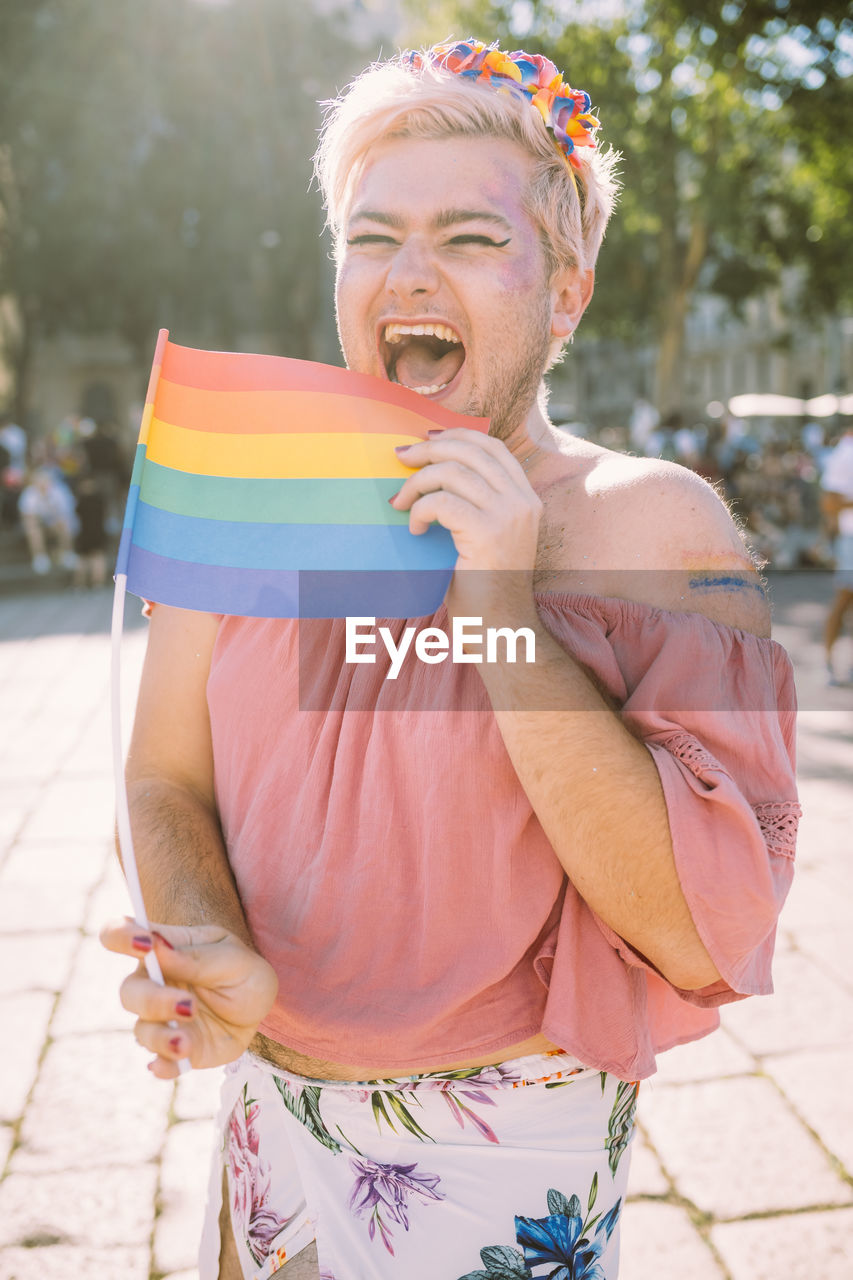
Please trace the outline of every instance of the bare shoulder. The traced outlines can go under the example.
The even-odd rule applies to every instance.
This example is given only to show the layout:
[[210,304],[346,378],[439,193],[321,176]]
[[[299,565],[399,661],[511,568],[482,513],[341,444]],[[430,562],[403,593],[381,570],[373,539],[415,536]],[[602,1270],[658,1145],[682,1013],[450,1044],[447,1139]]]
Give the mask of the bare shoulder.
[[675,463],[602,451],[589,471],[585,485],[608,568],[621,578],[617,594],[678,611],[698,612],[718,622],[763,636],[770,635],[770,611],[766,591],[757,565],[721,495],[699,475]]

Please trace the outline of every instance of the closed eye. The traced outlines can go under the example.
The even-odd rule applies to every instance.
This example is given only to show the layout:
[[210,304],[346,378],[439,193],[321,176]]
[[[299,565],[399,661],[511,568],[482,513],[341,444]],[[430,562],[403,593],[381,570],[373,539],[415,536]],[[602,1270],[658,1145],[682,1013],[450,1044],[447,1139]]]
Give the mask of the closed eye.
[[487,236],[470,233],[453,237],[448,243],[452,245],[471,244],[479,244],[498,248],[505,247],[510,241],[509,237],[503,241],[497,242]]
[[347,245],[352,246],[375,244],[381,244],[385,245],[398,243],[390,236],[377,233],[364,233],[352,237],[347,240]]

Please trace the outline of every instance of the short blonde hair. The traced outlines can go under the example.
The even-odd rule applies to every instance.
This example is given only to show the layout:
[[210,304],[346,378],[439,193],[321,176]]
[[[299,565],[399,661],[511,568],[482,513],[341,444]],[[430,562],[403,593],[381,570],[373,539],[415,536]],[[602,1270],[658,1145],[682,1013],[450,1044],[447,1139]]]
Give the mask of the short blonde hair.
[[588,147],[579,155],[580,167],[571,172],[538,110],[520,94],[455,74],[431,60],[428,54],[413,61],[403,55],[368,67],[337,99],[324,103],[325,112],[314,171],[323,194],[336,257],[340,254],[344,229],[369,149],[387,138],[499,137],[519,143],[534,160],[526,201],[527,211],[540,228],[550,274],[570,267],[594,268],[608,220],[614,207],[619,185],[614,169],[620,157],[612,148],[605,152]]

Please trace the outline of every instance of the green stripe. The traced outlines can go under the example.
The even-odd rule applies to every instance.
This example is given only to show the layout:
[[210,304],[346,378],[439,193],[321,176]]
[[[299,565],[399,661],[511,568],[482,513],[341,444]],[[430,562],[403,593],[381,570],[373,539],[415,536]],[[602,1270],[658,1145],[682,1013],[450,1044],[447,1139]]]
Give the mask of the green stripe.
[[180,515],[236,522],[297,524],[404,524],[408,522],[408,512],[396,512],[387,506],[388,501],[402,486],[399,478],[249,479],[198,475],[175,470],[147,461],[141,484],[140,500],[149,505]]
[[140,485],[144,469],[146,465],[147,446],[139,442],[136,447],[130,485]]

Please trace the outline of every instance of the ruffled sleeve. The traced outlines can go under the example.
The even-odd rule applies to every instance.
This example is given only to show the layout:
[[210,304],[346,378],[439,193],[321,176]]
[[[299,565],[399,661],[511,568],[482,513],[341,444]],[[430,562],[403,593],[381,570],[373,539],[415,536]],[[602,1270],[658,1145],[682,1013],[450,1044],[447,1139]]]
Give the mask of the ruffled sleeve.
[[[542,614],[550,630],[600,678],[620,706],[624,723],[647,747],[657,768],[666,802],[677,873],[696,928],[722,979],[700,990],[686,991],[667,984],[680,1000],[706,1007],[772,991],[771,964],[778,916],[792,881],[797,824],[800,814],[795,781],[795,697],[792,668],[785,651],[773,641],[711,622],[701,614],[668,612],[628,601],[576,598],[572,609],[546,608]],[[664,978],[650,963],[596,916],[598,928],[627,965]]]

